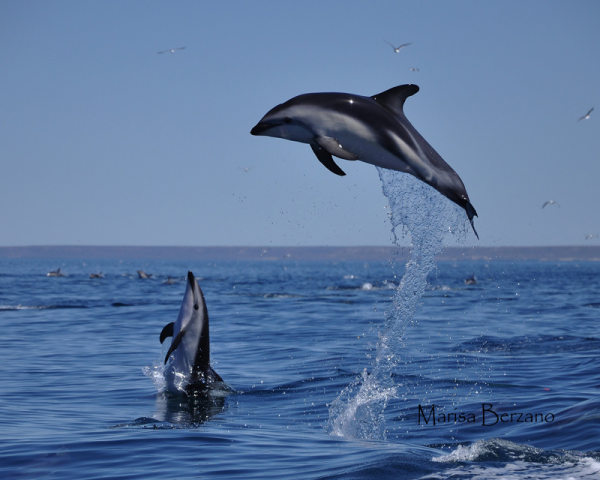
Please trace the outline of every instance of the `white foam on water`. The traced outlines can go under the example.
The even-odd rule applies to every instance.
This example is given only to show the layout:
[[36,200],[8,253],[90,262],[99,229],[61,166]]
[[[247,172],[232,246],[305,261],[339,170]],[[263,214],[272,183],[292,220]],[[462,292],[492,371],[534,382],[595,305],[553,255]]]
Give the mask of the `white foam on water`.
[[457,449],[446,455],[432,458],[432,461],[445,463],[458,462],[470,462],[494,460],[504,458],[510,460],[525,461],[544,458],[547,462],[548,455],[543,449],[534,447],[529,445],[518,444],[508,440],[495,438],[486,440],[479,440],[471,445],[467,446],[458,445]]
[[593,479],[600,478],[600,462],[581,453],[564,451],[556,453],[527,445],[520,445],[506,440],[493,439],[489,440],[480,440],[469,446],[459,446],[449,454],[432,458],[433,462],[453,464],[454,463],[466,463],[466,465],[457,466],[427,477],[431,479],[461,478],[480,479],[505,479],[509,480],[526,478],[564,480],[588,478]]
[[456,462],[467,462],[474,461],[482,455],[486,451],[484,446],[481,442],[477,442],[469,446],[463,446],[459,445],[457,449],[448,454],[437,457],[432,458],[432,461],[437,462],[447,463]]
[[394,295],[392,305],[386,313],[383,324],[379,330],[379,338],[376,349],[377,353],[370,374],[363,373],[362,378],[342,391],[339,397],[330,406],[329,419],[326,429],[332,435],[352,438],[385,439],[385,409],[390,400],[398,395],[399,385],[395,385],[391,375],[400,360],[399,351],[406,327],[412,320],[417,307],[427,285],[427,276],[435,266],[435,256],[442,251],[447,234],[458,234],[459,238],[464,238],[470,229],[465,211],[433,189],[413,176],[389,170],[378,168],[384,194],[389,201],[392,229],[395,245],[399,243],[398,233],[400,228],[402,237],[410,234],[411,244],[411,259],[406,265],[406,270]]
[[600,464],[592,458],[583,457],[577,461],[558,464],[548,464],[519,461],[496,467],[487,465],[472,465],[450,469],[440,473],[423,477],[430,480],[439,479],[468,478],[472,480],[491,480],[495,479],[512,480],[534,479],[539,480],[576,480],[587,479],[591,480],[600,478]]

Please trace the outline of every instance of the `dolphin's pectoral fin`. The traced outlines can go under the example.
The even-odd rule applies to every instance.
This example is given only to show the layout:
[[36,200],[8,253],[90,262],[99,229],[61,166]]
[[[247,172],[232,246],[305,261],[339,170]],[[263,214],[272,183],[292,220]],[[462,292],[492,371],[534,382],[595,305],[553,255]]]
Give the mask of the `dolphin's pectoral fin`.
[[419,87],[413,84],[407,84],[392,88],[386,91],[371,97],[382,106],[396,115],[404,117],[403,106],[407,98],[413,95],[419,91]]
[[310,144],[311,147],[318,159],[328,170],[337,175],[342,176],[347,175],[341,169],[334,161],[330,153],[325,150],[319,146],[315,144]]
[[473,218],[474,216],[478,216],[476,211],[471,203],[467,201],[465,207],[466,212],[474,232],[479,241],[479,237],[474,226]]
[[177,348],[181,342],[182,339],[186,331],[185,328],[181,330],[180,331],[177,336],[173,339],[172,343],[166,355],[165,360],[165,364],[166,364],[170,356]]
[[167,337],[172,337],[174,332],[174,322],[171,322],[165,326],[161,332],[160,337],[160,343],[162,344]]
[[337,157],[347,160],[357,160],[360,158],[353,153],[343,148],[343,147],[338,140],[332,137],[326,136],[317,136],[314,140],[321,148],[325,150],[330,154]]

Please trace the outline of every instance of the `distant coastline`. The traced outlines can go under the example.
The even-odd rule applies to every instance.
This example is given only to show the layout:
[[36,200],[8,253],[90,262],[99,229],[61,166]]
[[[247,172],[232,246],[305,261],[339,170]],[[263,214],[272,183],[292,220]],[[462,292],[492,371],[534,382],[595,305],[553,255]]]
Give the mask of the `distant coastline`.
[[[302,261],[388,261],[396,255],[397,260],[409,259],[409,247],[380,247],[374,246],[340,247],[174,247],[126,246],[20,246],[18,247],[0,247],[0,258],[94,259],[112,259],[203,260],[228,260],[257,261],[295,260]],[[478,260],[483,261],[503,260],[522,261],[600,261],[600,246],[551,246],[547,247],[448,247],[436,258],[440,261]]]

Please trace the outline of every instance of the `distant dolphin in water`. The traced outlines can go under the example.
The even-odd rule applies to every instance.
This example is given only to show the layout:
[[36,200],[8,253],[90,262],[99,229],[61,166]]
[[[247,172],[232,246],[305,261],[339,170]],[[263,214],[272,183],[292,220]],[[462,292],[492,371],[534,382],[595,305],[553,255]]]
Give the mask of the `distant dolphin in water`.
[[223,382],[222,378],[214,371],[210,364],[209,319],[205,300],[199,284],[190,270],[187,277],[186,289],[177,320],[166,325],[159,336],[162,344],[167,337],[173,337],[171,345],[165,357],[165,368],[164,373],[168,391],[174,394],[186,394],[191,395],[211,389],[215,382]]
[[152,274],[148,274],[142,270],[137,270],[138,275],[139,279],[150,279],[152,276]]
[[477,284],[477,280],[475,274],[472,275],[472,276],[464,280],[465,285],[475,285]]
[[404,100],[419,91],[419,86],[409,84],[396,87],[371,97],[367,97],[345,93],[314,93],[297,96],[271,109],[251,131],[252,135],[271,136],[309,144],[320,162],[333,173],[341,176],[346,175],[333,160],[332,155],[347,160],[358,160],[381,167],[411,174],[432,187],[465,210],[478,239],[472,218],[477,215],[460,177],[441,157],[417,131],[407,119],[403,111]]
[[59,268],[55,271],[51,271],[47,273],[47,276],[50,277],[63,277],[64,275],[65,274],[61,273],[61,269]]

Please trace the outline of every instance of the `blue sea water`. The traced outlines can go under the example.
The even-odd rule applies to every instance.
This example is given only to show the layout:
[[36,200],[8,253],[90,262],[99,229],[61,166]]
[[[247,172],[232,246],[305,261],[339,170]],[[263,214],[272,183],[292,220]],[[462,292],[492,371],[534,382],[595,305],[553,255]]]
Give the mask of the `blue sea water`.
[[[383,323],[405,267],[384,262],[213,262],[4,259],[0,261],[0,363],[2,370],[0,403],[0,477],[4,478],[419,478],[423,479],[520,478],[600,478],[600,264],[589,262],[439,262],[430,274],[415,314],[405,325],[390,373],[395,390],[382,409],[384,431],[380,438],[363,438],[330,428],[334,405],[352,404],[352,396],[372,375]],[[158,342],[162,327],[176,318],[184,292],[187,269],[194,271],[204,292],[210,316],[212,365],[233,390],[191,400],[171,397],[158,391],[151,377],[158,372],[166,350]],[[420,416],[419,405],[427,415],[434,404],[436,425]],[[373,420],[359,409],[352,420],[360,424]],[[46,277],[46,273],[60,266],[66,277]],[[138,279],[138,268],[153,274],[152,279]],[[475,273],[477,285],[465,285],[464,280]],[[526,413],[539,414],[536,422],[525,422]],[[103,271],[103,279],[89,279],[90,272]],[[170,276],[178,280],[173,284],[163,283]],[[474,422],[460,421],[460,413]]]
[[[545,478],[600,478],[600,392],[598,316],[600,312],[600,263],[484,262],[435,263],[448,235],[466,236],[464,211],[411,175],[379,169],[394,235],[411,235],[411,258],[404,266],[389,262],[213,262],[4,260],[0,261],[0,363],[3,375],[0,399],[0,473],[3,478],[409,478],[432,479]],[[163,326],[175,320],[182,299],[187,271],[192,269],[204,292],[210,314],[212,365],[229,386],[192,399],[169,396],[164,390],[163,361],[169,342],[161,347],[158,339]],[[45,276],[59,266],[66,276]],[[137,269],[152,273],[152,278],[138,278]],[[89,278],[100,270],[105,278]],[[474,274],[479,282],[466,284]]]

